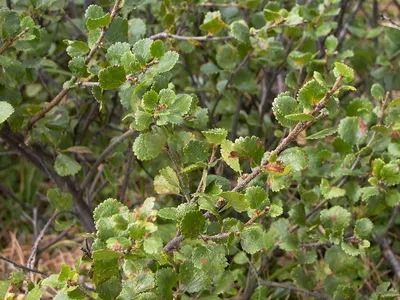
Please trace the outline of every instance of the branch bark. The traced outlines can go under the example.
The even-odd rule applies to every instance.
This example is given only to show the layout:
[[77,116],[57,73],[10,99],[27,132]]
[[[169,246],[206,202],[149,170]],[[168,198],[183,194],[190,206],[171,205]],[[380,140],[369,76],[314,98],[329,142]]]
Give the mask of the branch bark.
[[327,295],[322,294],[315,292],[310,291],[300,288],[294,286],[272,281],[265,280],[261,280],[259,283],[264,286],[279,288],[285,289],[291,291],[298,293],[300,293],[308,297],[312,297],[316,299],[323,300],[329,300],[333,299],[333,298]]

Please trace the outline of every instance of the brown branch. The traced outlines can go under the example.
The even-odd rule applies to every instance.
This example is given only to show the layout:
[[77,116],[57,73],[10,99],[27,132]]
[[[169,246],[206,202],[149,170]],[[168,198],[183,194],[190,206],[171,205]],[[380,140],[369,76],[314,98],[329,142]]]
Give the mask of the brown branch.
[[173,34],[166,32],[161,32],[148,37],[153,40],[158,39],[171,38],[176,40],[191,41],[225,41],[233,39],[233,36],[224,36],[220,37],[207,35],[205,36],[184,36]]
[[163,249],[163,253],[164,252],[168,254],[174,250],[184,239],[184,238],[181,234],[180,230],[178,228],[178,230],[175,237],[170,241],[167,244]]
[[27,272],[31,272],[35,273],[40,274],[46,277],[50,275],[46,273],[39,270],[33,268],[29,268],[23,265],[16,263],[16,262],[5,257],[0,254],[0,260],[6,261],[7,262],[11,264],[17,268],[21,269]]
[[0,55],[2,55],[9,47],[13,45],[13,43],[22,37],[28,32],[30,28],[25,28],[22,32],[10,39],[0,50]]
[[71,180],[71,178],[59,176],[54,170],[46,165],[42,158],[49,159],[46,153],[42,151],[40,147],[33,148],[25,144],[22,136],[19,134],[12,131],[7,123],[0,129],[0,137],[12,148],[20,153],[25,158],[56,183],[59,189],[64,190],[66,187],[72,195],[75,201],[74,202],[79,213],[79,219],[86,231],[93,232],[95,229],[91,210],[81,197],[76,189],[74,184]]
[[382,252],[382,254],[389,263],[397,279],[400,279],[400,262],[396,256],[393,252],[386,238],[380,238],[382,239],[377,239],[379,245]]
[[90,82],[80,81],[75,84],[78,86],[84,86],[86,87],[99,86],[99,82]]
[[308,297],[312,297],[316,299],[323,300],[329,300],[333,299],[330,296],[310,291],[304,289],[289,285],[277,282],[270,281],[266,280],[261,280],[259,283],[260,285],[265,286],[271,287],[280,288],[295,292],[300,293]]

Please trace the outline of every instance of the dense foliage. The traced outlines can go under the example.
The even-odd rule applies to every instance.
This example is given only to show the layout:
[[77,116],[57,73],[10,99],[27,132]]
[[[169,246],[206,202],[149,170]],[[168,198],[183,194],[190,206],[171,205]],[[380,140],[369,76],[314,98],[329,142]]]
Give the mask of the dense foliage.
[[[252,0],[206,2],[199,0],[98,0],[8,0],[0,2],[0,165],[1,227],[6,231],[15,231],[21,240],[30,236],[33,245],[28,259],[21,264],[1,254],[0,259],[15,267],[14,272],[0,275],[0,298],[13,299],[25,294],[28,299],[235,299],[395,299],[399,296],[400,262],[395,253],[400,253],[400,170],[400,38],[399,5],[397,1],[355,0],[266,1]],[[75,265],[62,264],[60,273],[53,274],[37,260],[41,253],[62,247],[65,252],[69,246],[55,243],[66,239],[82,241],[82,252]],[[60,232],[55,242],[46,247],[40,241],[49,232]],[[9,244],[8,236],[1,234],[1,248]]]

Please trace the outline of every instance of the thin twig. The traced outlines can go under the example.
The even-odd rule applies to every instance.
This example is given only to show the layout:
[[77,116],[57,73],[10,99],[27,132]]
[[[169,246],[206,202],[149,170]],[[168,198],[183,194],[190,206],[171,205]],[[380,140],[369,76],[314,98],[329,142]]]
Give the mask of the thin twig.
[[343,25],[338,37],[338,44],[337,49],[340,49],[341,47],[347,32],[349,27],[358,11],[360,8],[364,0],[358,0],[355,4],[352,10],[350,15],[347,20]]
[[27,27],[20,33],[14,37],[9,40],[0,50],[0,55],[2,55],[9,47],[13,45],[13,43],[22,37],[28,32],[30,28]]
[[36,254],[38,250],[38,246],[40,241],[43,239],[44,235],[48,228],[57,216],[58,215],[58,211],[56,210],[48,221],[40,232],[35,241],[32,248],[32,251],[28,259],[27,263],[27,267],[31,269],[34,267],[36,259]]
[[191,41],[225,41],[233,39],[233,36],[220,36],[222,37],[206,35],[207,36],[184,36],[173,34],[166,32],[161,32],[148,37],[153,40],[158,39],[171,38],[176,40]]
[[259,284],[263,286],[273,287],[278,288],[280,288],[295,292],[300,293],[308,297],[312,297],[316,299],[325,300],[329,300],[333,299],[330,296],[310,291],[300,288],[294,286],[272,281],[264,280],[260,280]]
[[27,267],[9,259],[5,257],[0,254],[0,260],[2,260],[7,262],[13,265],[17,268],[21,269],[27,272],[31,272],[35,273],[40,274],[46,277],[50,275],[37,269]]
[[[223,90],[227,89],[229,86],[235,75],[243,68],[245,64],[253,53],[251,50],[239,64],[237,67],[231,74],[225,85]],[[215,112],[220,100],[222,99],[223,95],[223,93],[220,93],[217,99],[216,99],[213,107],[210,114],[211,120],[211,121],[214,125],[214,116]]]
[[87,86],[85,87],[99,86],[99,82],[90,82],[80,81],[75,83],[77,84],[75,85],[80,86]]
[[168,154],[172,163],[173,168],[176,174],[180,184],[180,188],[183,195],[187,202],[190,202],[191,200],[189,195],[188,194],[188,190],[182,175],[180,171],[180,168],[175,158],[173,153],[169,147],[167,145],[166,151]]
[[131,148],[131,144],[130,143],[128,147],[127,160],[126,167],[126,171],[122,187],[120,197],[120,201],[121,203],[125,203],[126,193],[128,187],[130,174],[131,174],[132,170],[133,152]]
[[136,131],[132,130],[128,130],[128,131],[113,140],[110,144],[102,153],[98,158],[89,171],[84,180],[80,186],[81,194],[84,190],[89,184],[96,174],[97,173],[97,169],[100,165],[115,149],[119,144],[129,137],[130,137],[136,133]]
[[394,225],[398,215],[400,212],[400,204],[399,204],[393,209],[391,217],[388,222],[386,227],[385,234],[386,236],[387,234],[393,226]]

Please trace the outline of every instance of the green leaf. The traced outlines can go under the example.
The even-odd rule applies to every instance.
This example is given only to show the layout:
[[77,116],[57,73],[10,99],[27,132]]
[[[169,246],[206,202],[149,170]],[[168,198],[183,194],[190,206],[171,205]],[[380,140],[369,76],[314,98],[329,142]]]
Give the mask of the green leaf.
[[123,67],[108,67],[103,69],[98,73],[100,87],[105,90],[108,90],[115,89],[121,86],[126,80],[126,74]]
[[231,155],[236,156],[243,159],[251,159],[251,166],[260,165],[264,152],[263,142],[257,137],[253,136],[248,136],[246,137],[241,137],[235,140],[233,147],[234,152],[231,153]]
[[183,151],[183,161],[185,164],[203,162],[207,161],[209,155],[208,153],[208,149],[205,143],[201,141],[193,140],[190,141],[184,146]]
[[143,131],[148,129],[153,120],[153,115],[150,113],[139,110],[135,113],[135,125],[134,127],[136,130]]
[[302,266],[297,266],[291,271],[290,276],[297,287],[309,290],[312,290],[312,281],[311,276],[306,274]]
[[232,155],[232,153],[234,150],[234,144],[230,141],[226,140],[221,143],[221,155],[223,159],[233,170],[237,172],[241,172],[241,169],[238,156]]
[[337,132],[337,128],[333,127],[331,128],[327,128],[322,130],[307,137],[306,139],[321,139],[331,135]]
[[338,40],[335,36],[331,35],[327,37],[325,41],[325,45],[326,49],[330,52],[333,52],[336,48],[338,45]]
[[242,212],[246,211],[249,207],[248,203],[246,202],[245,197],[243,194],[236,192],[230,191],[226,191],[228,192],[222,192],[219,196],[223,197],[237,212]]
[[334,73],[336,77],[343,76],[346,82],[349,82],[353,80],[354,78],[354,70],[346,65],[340,62],[335,62],[335,64]]
[[111,21],[111,16],[109,13],[105,14],[103,10],[100,6],[96,5],[90,5],[85,12],[86,26],[89,30],[91,30],[102,27],[105,27],[109,25]]
[[282,23],[280,22],[284,21],[284,17],[282,16],[279,3],[274,1],[269,1],[271,2],[268,2],[263,11],[265,19],[268,21],[271,21],[277,24]]
[[121,209],[124,206],[117,200],[112,198],[108,198],[97,206],[93,213],[94,219],[95,223],[96,222],[102,218],[107,218],[119,213],[120,213]]
[[351,256],[357,256],[361,254],[362,253],[360,249],[356,248],[350,243],[343,242],[342,244],[341,242],[341,247],[343,251],[347,254]]
[[72,73],[77,77],[85,77],[89,76],[85,62],[85,59],[82,57],[73,57],[68,64],[68,66]]
[[362,218],[362,219],[357,220],[355,226],[355,235],[363,239],[367,238],[371,233],[373,229],[373,224],[370,219],[366,218]]
[[275,218],[281,215],[282,215],[283,211],[283,208],[280,206],[276,204],[272,204],[270,207],[269,214],[272,218]]
[[398,164],[394,164],[390,163],[392,164],[386,164],[386,165],[382,167],[382,169],[380,173],[381,178],[385,184],[385,185],[389,186],[393,186],[399,184],[400,184],[400,170]]
[[323,195],[325,199],[330,199],[344,196],[346,194],[346,190],[344,190],[344,189],[332,186],[330,186],[328,180],[322,178],[320,187],[322,194]]
[[218,145],[222,143],[226,138],[228,133],[226,129],[220,128],[214,128],[206,131],[202,131],[202,133],[206,138],[208,142],[214,144]]
[[115,17],[109,26],[105,36],[104,41],[111,44],[118,42],[127,42],[128,40],[128,21],[125,19],[121,17]]
[[300,52],[295,50],[290,53],[288,57],[288,63],[295,69],[299,70],[301,69],[309,63],[312,58],[312,53],[307,52],[307,53]]
[[221,14],[218,10],[213,12],[208,12],[205,17],[203,24],[200,26],[200,30],[207,32],[210,34],[214,34],[218,32],[227,26],[221,19]]
[[400,201],[400,193],[395,189],[390,189],[386,192],[385,197],[385,201],[387,205],[391,207],[395,207]]
[[30,290],[24,299],[27,300],[34,300],[41,299],[43,293],[41,288],[40,285],[36,285],[33,289]]
[[7,102],[3,101],[0,101],[0,124],[1,124],[7,120],[14,112],[14,109],[12,105]]
[[[219,66],[224,69],[229,70],[233,70],[238,62],[239,61],[239,57],[237,49],[231,45],[227,44],[229,45],[224,45],[218,48],[216,57],[216,61]],[[225,83],[224,88],[226,85]]]
[[2,299],[6,299],[6,295],[8,290],[11,283],[11,281],[9,280],[0,280],[0,298]]
[[195,248],[192,255],[191,259],[195,267],[202,270],[211,278],[213,278],[222,274],[224,270],[227,265],[227,260],[225,254],[225,247],[221,245],[211,244],[205,245],[207,246],[200,245]]
[[203,233],[205,226],[205,218],[203,214],[199,211],[197,210],[193,210],[195,211],[189,211],[189,212],[185,214],[180,223],[180,226],[183,237],[184,236],[187,238],[196,238],[201,234]]
[[164,44],[161,40],[157,40],[153,42],[150,48],[151,55],[156,58],[161,58],[165,53],[166,52]]
[[299,91],[297,98],[297,99],[302,106],[307,109],[311,109],[315,106],[314,105],[321,101],[327,93],[327,89],[316,81],[317,80],[313,79],[304,84],[303,86]]
[[141,65],[146,65],[147,62],[151,60],[152,57],[151,52],[151,47],[153,42],[151,39],[145,38],[147,39],[142,39],[136,42],[133,47],[133,52],[136,59]]
[[379,195],[380,193],[378,189],[376,187],[370,186],[371,187],[366,187],[359,189],[359,192],[361,196],[362,201],[365,201],[371,197]]
[[[123,237],[114,237],[116,238],[111,238],[106,241],[107,247],[108,249],[121,252],[122,250],[126,250],[130,248],[132,246],[132,242],[129,238]],[[122,216],[120,215],[115,215],[118,217],[114,217],[113,220],[113,221],[117,220]]]
[[144,247],[144,251],[149,254],[156,254],[161,252],[163,245],[162,239],[160,237],[153,235],[152,236],[146,239],[145,239],[143,247]]
[[117,42],[109,47],[107,50],[107,54],[106,57],[108,62],[113,66],[120,66],[121,64],[121,59],[123,55],[127,52],[130,52],[130,44],[126,43]]
[[382,100],[384,99],[385,95],[385,91],[383,87],[378,83],[376,83],[372,85],[371,90],[371,95],[377,100],[383,101]]
[[86,54],[90,49],[87,43],[80,41],[78,41],[64,40],[64,44],[65,43],[68,45],[67,50],[68,55],[72,56],[70,57],[78,56],[82,56]]
[[105,249],[101,250],[97,250],[93,251],[92,255],[94,260],[100,261],[101,260],[112,260],[120,258],[123,254],[119,252],[111,250]]
[[346,254],[339,246],[335,245],[333,246],[325,252],[325,260],[328,264],[330,269],[334,272],[339,274],[341,273],[348,274],[349,270],[350,272],[356,263],[357,265],[357,259]]
[[392,134],[392,130],[383,125],[375,125],[371,127],[371,131],[372,130],[381,134],[385,136],[390,136]]
[[46,195],[53,209],[58,210],[69,210],[72,208],[73,202],[72,195],[68,193],[61,193],[58,188],[53,188],[48,190]]
[[114,277],[108,278],[104,281],[99,282],[96,286],[96,291],[101,299],[116,299],[116,298],[120,293],[122,289],[121,287],[121,283],[118,277],[116,276],[112,276]]
[[65,176],[74,175],[80,171],[82,166],[78,163],[72,158],[64,154],[59,153],[56,158],[54,166],[57,173],[61,176]]
[[245,227],[240,236],[241,240],[241,246],[244,251],[250,254],[254,254],[261,250],[264,246],[265,232],[260,225],[256,224]]
[[231,34],[232,32],[233,37],[240,41],[241,42],[245,43],[249,41],[249,29],[247,25],[242,21],[234,21],[234,22],[230,24]]
[[262,209],[267,205],[270,203],[269,198],[265,190],[258,186],[253,186],[246,189],[245,199],[251,209]]
[[303,203],[297,203],[290,209],[289,214],[294,223],[298,225],[303,226],[306,224],[306,215],[305,208]]
[[346,142],[352,145],[355,145],[359,143],[363,135],[360,129],[359,124],[359,119],[356,117],[347,117],[343,119],[342,119],[339,124],[338,129],[339,136]]
[[340,206],[334,206],[329,209],[325,209],[321,211],[320,216],[321,221],[324,226],[331,229],[334,232],[343,232],[350,225],[351,217],[351,213],[342,207]]
[[389,103],[388,108],[390,108],[396,106],[400,106],[400,98],[398,98],[393,100]]
[[160,295],[168,300],[173,299],[173,289],[177,283],[178,279],[178,276],[173,268],[164,268],[157,271],[155,277],[156,282],[157,286],[157,290]]
[[160,174],[155,177],[154,181],[154,185],[155,191],[159,194],[179,194],[180,192],[180,187],[179,180],[175,172],[172,168],[168,167],[161,170],[160,169]]
[[307,155],[304,150],[298,147],[294,147],[287,149],[280,154],[278,158],[278,161],[282,162],[286,166],[290,166],[292,170],[296,171],[300,171],[308,167],[308,159]]
[[177,211],[175,207],[170,207],[172,208],[163,208],[158,211],[158,216],[164,219],[173,220],[177,220]]
[[165,53],[165,55],[159,60],[158,64],[156,64],[152,66],[148,69],[148,72],[154,76],[160,74],[170,71],[175,65],[177,62],[179,58],[179,54],[177,52],[173,51],[169,51]]
[[168,108],[168,110],[175,114],[182,116],[186,115],[189,111],[191,106],[192,101],[192,97],[190,95],[186,94],[181,94],[177,95],[174,101]]
[[155,289],[155,283],[154,274],[151,272],[139,271],[133,279],[129,279],[125,281],[122,285],[122,290],[120,294],[117,299],[119,300],[123,300],[140,299],[139,294]]
[[179,277],[181,280],[182,284],[181,288],[189,293],[194,293],[198,292],[203,289],[211,283],[212,278],[210,278],[203,270],[196,268],[190,260],[186,260],[180,267]]
[[134,152],[138,159],[143,161],[152,159],[158,156],[162,151],[166,142],[166,136],[162,132],[158,131],[150,131],[145,133],[141,133],[135,140],[132,148]]
[[289,93],[281,93],[274,99],[273,106],[273,110],[275,117],[279,123],[280,124],[284,127],[290,128],[295,126],[298,122],[296,121],[289,120],[285,118],[288,115],[296,114],[299,113],[299,106],[295,99],[292,98]]
[[155,91],[151,90],[150,90],[143,95],[142,102],[141,102],[144,109],[150,112],[154,112],[156,109],[157,105],[159,101],[159,96]]
[[312,121],[316,118],[311,115],[304,113],[297,113],[295,114],[286,115],[285,118],[289,120],[298,121]]

